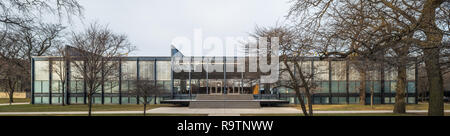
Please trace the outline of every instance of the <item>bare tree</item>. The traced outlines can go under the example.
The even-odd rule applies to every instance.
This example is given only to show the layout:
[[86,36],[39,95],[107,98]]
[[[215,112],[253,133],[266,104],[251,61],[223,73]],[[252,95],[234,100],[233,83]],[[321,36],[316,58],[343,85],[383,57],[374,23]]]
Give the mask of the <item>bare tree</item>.
[[135,90],[132,90],[132,94],[138,95],[136,96],[141,99],[138,100],[144,105],[144,116],[146,116],[147,105],[150,104],[151,100],[152,100],[151,98],[152,96],[155,104],[156,104],[157,97],[161,95],[164,91],[163,86],[159,84],[157,84],[155,80],[139,79],[140,80],[136,80],[135,83],[136,87]]
[[[313,116],[312,102],[311,98],[312,92],[316,85],[313,83],[314,73],[310,71],[311,65],[310,61],[306,60],[308,56],[310,56],[313,49],[309,40],[310,39],[301,32],[303,31],[296,31],[286,26],[274,26],[276,27],[265,28],[257,27],[253,33],[252,36],[256,38],[263,37],[267,37],[270,46],[272,36],[273,37],[279,37],[280,53],[280,60],[284,67],[280,67],[280,71],[281,75],[287,75],[288,80],[286,81],[280,80],[276,85],[292,89],[295,91],[296,96],[300,102],[302,110],[305,116]],[[259,51],[262,55],[266,55],[272,53],[265,51]],[[308,109],[306,106],[304,98],[306,98]]]
[[[308,24],[314,30],[321,31],[325,28],[334,28],[336,22],[341,22],[350,24],[354,28],[364,28],[357,31],[350,31],[352,36],[347,38],[362,45],[375,47],[375,51],[385,53],[389,49],[393,49],[400,58],[407,58],[412,43],[418,47],[426,58],[424,60],[426,65],[427,73],[430,86],[430,92],[429,115],[443,115],[443,109],[442,74],[440,69],[439,60],[440,46],[443,40],[443,36],[449,34],[448,25],[449,3],[443,0],[409,1],[389,1],[385,0],[355,1],[346,0],[342,1],[328,0],[321,1],[315,0],[295,0],[289,14],[292,17],[301,17],[305,16],[311,19]],[[396,104],[396,111],[403,112],[404,106],[402,92],[395,98],[401,101]],[[403,64],[398,66],[399,77],[398,81],[402,82],[404,76],[405,66]],[[351,47],[345,54],[350,54],[359,50],[361,46],[350,46]],[[423,35],[427,37],[423,40],[413,37],[417,32],[423,32]],[[361,37],[370,37],[365,40],[357,40]],[[381,36],[378,38],[369,38],[377,35]],[[357,53],[363,55],[366,53]],[[361,34],[358,32],[366,32]]]
[[28,75],[23,74],[23,71],[26,71],[27,66],[28,62],[20,58],[21,55],[20,52],[22,50],[22,46],[19,46],[19,44],[16,36],[7,35],[1,44],[0,49],[0,65],[1,63],[0,71],[0,77],[3,81],[2,80],[0,85],[8,95],[10,104],[14,102],[13,98],[14,94],[18,89],[22,88],[23,83],[27,81],[27,79]]
[[51,67],[51,72],[57,75],[56,76],[55,79],[58,79],[58,81],[62,85],[58,88],[62,95],[62,103],[61,101],[62,106],[65,106],[66,100],[65,102],[65,97],[67,85],[68,69],[69,59],[68,52],[66,46],[60,45],[54,48],[53,55],[58,57],[58,59],[50,61],[52,62]]
[[99,93],[101,85],[108,81],[115,79],[117,72],[116,72],[120,65],[120,60],[123,54],[131,52],[134,48],[128,41],[126,35],[116,34],[109,29],[105,26],[102,26],[94,23],[89,26],[84,32],[78,33],[74,33],[70,39],[72,47],[76,48],[68,52],[70,61],[74,62],[74,70],[80,75],[72,77],[75,79],[84,80],[87,88],[87,92],[89,111],[89,116],[91,116],[92,102],[94,94]]

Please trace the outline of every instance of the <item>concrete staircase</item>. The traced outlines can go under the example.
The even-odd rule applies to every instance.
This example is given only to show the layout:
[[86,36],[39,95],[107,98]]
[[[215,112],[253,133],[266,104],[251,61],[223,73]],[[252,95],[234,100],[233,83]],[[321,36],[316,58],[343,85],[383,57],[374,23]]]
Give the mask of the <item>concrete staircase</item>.
[[260,108],[260,102],[254,100],[253,95],[249,94],[230,95],[224,94],[216,95],[202,94],[198,94],[196,98],[196,100],[190,101],[189,106],[189,108]]

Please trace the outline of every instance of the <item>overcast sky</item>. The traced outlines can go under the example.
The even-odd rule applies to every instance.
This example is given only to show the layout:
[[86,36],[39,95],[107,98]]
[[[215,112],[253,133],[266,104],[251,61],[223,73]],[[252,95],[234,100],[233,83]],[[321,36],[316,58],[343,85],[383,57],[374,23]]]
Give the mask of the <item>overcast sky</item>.
[[[250,32],[257,26],[272,26],[276,24],[282,24],[289,8],[288,0],[79,0],[85,9],[85,24],[95,21],[102,24],[106,24],[115,32],[127,34],[131,43],[139,49],[133,55],[139,56],[170,56],[170,46],[174,38],[182,36],[193,39],[194,29],[201,29],[203,33],[203,37],[216,36],[224,39],[229,36],[236,37],[247,37]],[[183,49],[182,52],[188,52]],[[80,29],[79,25],[76,29]]]

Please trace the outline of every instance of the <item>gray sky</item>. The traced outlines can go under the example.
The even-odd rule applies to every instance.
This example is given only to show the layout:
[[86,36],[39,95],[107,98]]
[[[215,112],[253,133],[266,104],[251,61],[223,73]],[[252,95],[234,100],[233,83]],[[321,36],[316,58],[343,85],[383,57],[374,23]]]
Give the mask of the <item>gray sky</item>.
[[[194,29],[202,29],[203,37],[216,36],[223,38],[230,36],[235,37],[247,37],[250,32],[257,26],[272,26],[276,24],[282,24],[289,8],[288,0],[79,0],[85,9],[85,24],[95,21],[101,24],[106,24],[115,32],[127,34],[131,43],[139,49],[131,55],[144,56],[170,56],[170,44],[175,37],[184,36],[193,40]],[[183,49],[182,52],[188,52]]]

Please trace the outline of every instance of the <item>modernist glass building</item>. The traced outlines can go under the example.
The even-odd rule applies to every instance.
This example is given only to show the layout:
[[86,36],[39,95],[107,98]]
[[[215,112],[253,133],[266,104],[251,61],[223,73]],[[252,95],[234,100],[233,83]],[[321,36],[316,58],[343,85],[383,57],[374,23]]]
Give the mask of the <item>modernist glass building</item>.
[[[190,64],[192,67],[191,72],[174,72],[172,66],[174,63],[173,56],[161,57],[122,57],[116,80],[111,80],[103,84],[97,94],[94,94],[93,103],[98,104],[139,104],[138,97],[129,92],[134,89],[133,81],[140,79],[148,79],[153,80],[164,88],[165,92],[151,103],[158,103],[164,100],[183,99],[194,99],[197,94],[253,94],[256,99],[275,99],[286,100],[293,104],[299,103],[293,90],[273,84],[264,84],[260,82],[260,75],[263,73],[251,72],[246,72],[248,68],[243,72],[236,72],[239,67],[243,65],[248,65],[248,60],[239,62],[240,57],[193,57]],[[349,61],[336,58],[322,59],[312,57],[304,59],[302,67],[304,70],[319,72],[315,76],[313,81],[317,85],[313,90],[312,100],[314,104],[353,104],[360,103],[360,94],[359,89],[361,87],[360,71],[353,65]],[[87,104],[86,87],[83,80],[72,79],[73,75],[79,74],[69,69],[66,80],[68,84],[63,94],[60,90],[61,84],[61,80],[56,73],[52,72],[51,68],[61,60],[57,57],[33,57],[32,62],[32,104],[61,104],[64,96],[65,103],[70,104]],[[370,70],[366,71],[367,75],[366,84],[366,104],[370,104],[371,90],[373,90],[373,98],[375,104],[388,104],[395,103],[396,83],[396,71],[395,69],[374,63]],[[407,71],[407,90],[405,90],[407,103],[413,104],[417,102],[417,65],[410,65]],[[194,72],[199,70],[201,63],[197,63],[195,58],[208,58],[217,59],[212,63],[230,63],[234,64],[234,71],[224,65],[223,72],[205,72],[204,68],[201,72]],[[290,79],[286,73],[281,72],[279,78],[279,83]],[[70,68],[74,62],[66,62],[66,66]],[[280,63],[280,69],[284,65]]]

